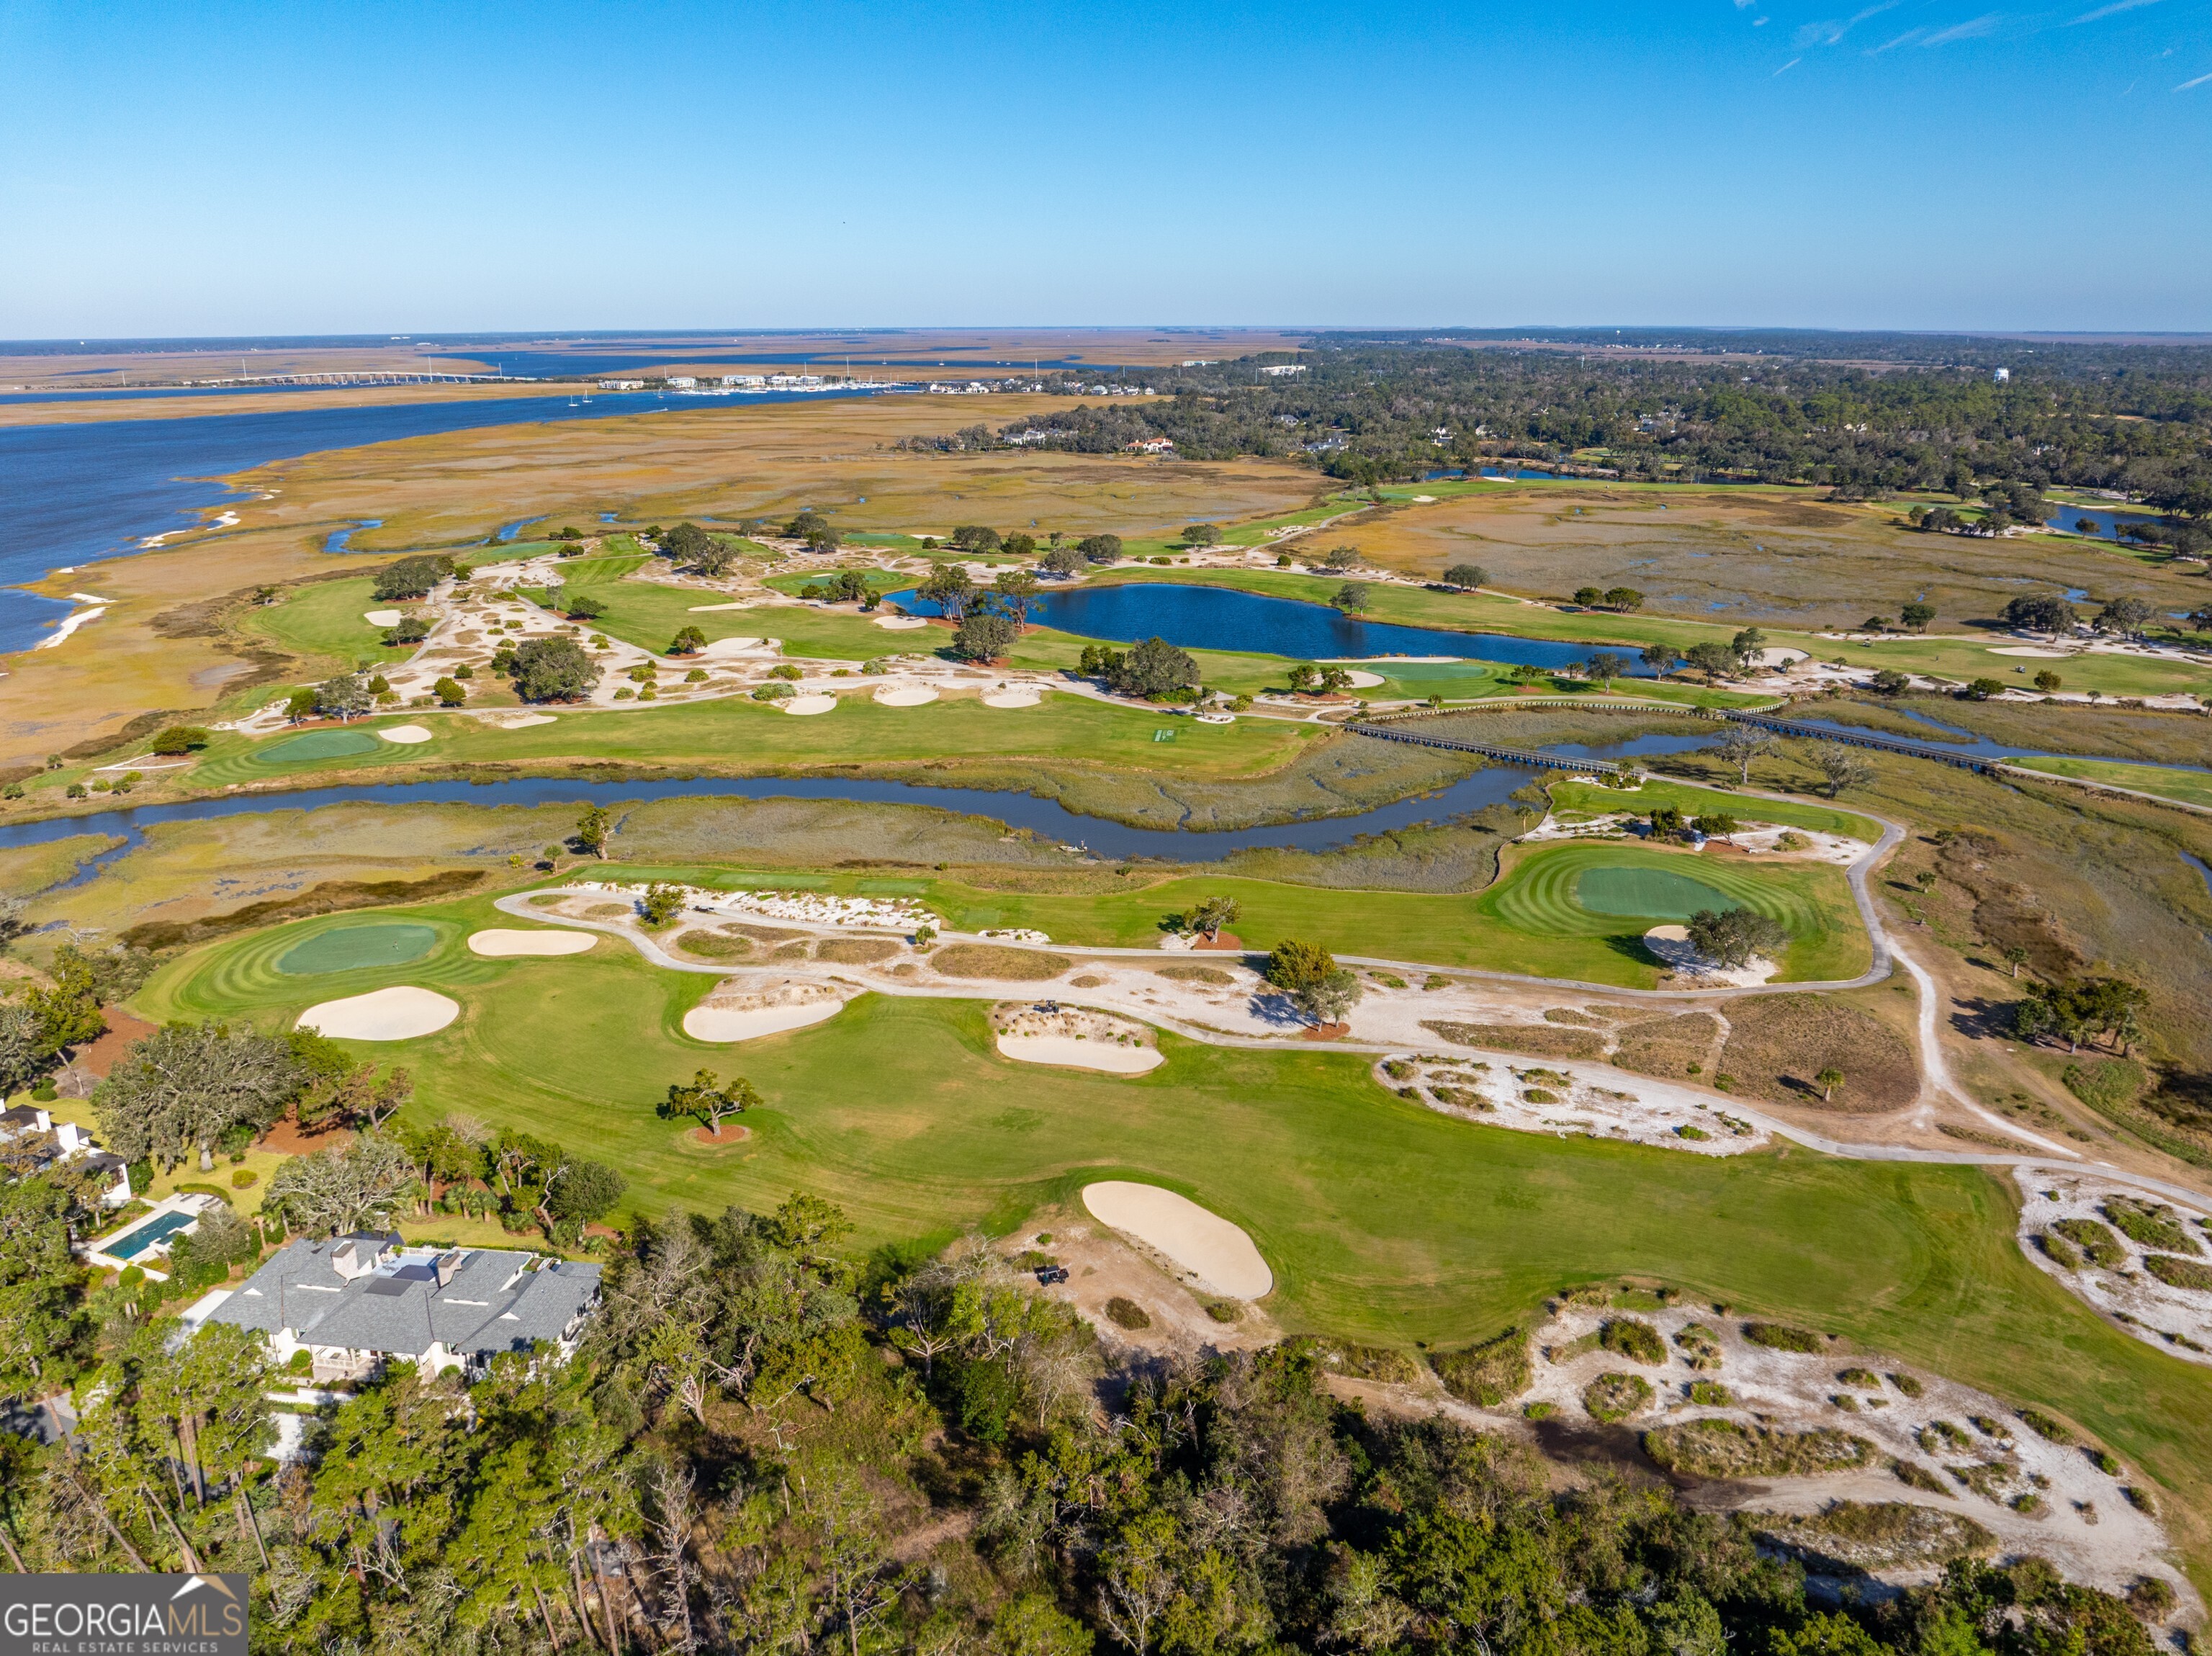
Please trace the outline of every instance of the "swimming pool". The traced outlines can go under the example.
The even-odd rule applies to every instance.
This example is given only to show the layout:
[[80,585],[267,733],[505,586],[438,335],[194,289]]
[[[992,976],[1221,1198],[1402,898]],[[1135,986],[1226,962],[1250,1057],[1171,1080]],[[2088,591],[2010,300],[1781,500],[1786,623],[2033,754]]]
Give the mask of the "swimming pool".
[[98,1249],[112,1258],[131,1260],[170,1240],[176,1234],[195,1222],[198,1215],[173,1210],[148,1222]]

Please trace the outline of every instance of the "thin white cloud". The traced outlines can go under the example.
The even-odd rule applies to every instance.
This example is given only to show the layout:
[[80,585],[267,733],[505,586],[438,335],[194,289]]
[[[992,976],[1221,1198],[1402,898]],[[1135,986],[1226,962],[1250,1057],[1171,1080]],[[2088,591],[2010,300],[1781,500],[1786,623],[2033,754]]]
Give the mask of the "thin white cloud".
[[1867,56],[1877,56],[1884,54],[1899,46],[1911,43],[1921,36],[1925,30],[1916,27],[1876,46],[1869,49]]
[[2066,27],[2074,27],[2097,21],[2107,17],[2158,3],[2158,0],[2112,0],[2111,3],[2106,4],[2069,21]]
[[1778,77],[1796,66],[1802,61],[1802,58],[1795,58],[1778,69],[1771,78]]
[[1984,37],[1994,32],[2002,21],[2002,13],[1989,13],[1927,35],[1919,44],[1925,47],[1936,47],[1962,40]]
[[1793,43],[1800,49],[1838,45],[1858,24],[1894,8],[1901,0],[1878,0],[1877,3],[1864,8],[1846,20],[1826,20],[1800,26]]
[[1753,21],[1752,27],[1764,27],[1771,20],[1768,17],[1761,16]]
[[2180,84],[2173,89],[2177,92],[2186,91],[2212,82],[2211,72]]

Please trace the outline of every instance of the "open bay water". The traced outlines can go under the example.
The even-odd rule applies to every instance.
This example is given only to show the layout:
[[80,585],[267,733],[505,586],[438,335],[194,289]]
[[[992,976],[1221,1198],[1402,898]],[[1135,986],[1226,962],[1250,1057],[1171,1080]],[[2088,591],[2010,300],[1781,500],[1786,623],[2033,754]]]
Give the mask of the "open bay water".
[[[1392,656],[1451,658],[1559,669],[1583,660],[1603,646],[1362,621],[1322,605],[1221,587],[1153,582],[1133,582],[1041,592],[1032,604],[1032,616],[1042,624],[1085,637],[1126,643],[1157,636],[1182,648],[1265,653],[1304,660],[1367,659]],[[935,616],[940,610],[908,591],[888,595],[910,613]],[[1632,646],[1617,646],[1612,651],[1628,658],[1633,676],[1652,676]]]
[[[556,396],[283,409],[243,414],[0,428],[0,652],[26,650],[74,606],[19,589],[58,568],[75,567],[76,589],[98,593],[99,573],[83,566],[139,552],[147,537],[196,527],[201,512],[247,498],[218,479],[264,463],[323,451],[500,425],[602,418],[669,409],[720,406],[653,392],[595,394],[588,401]],[[768,393],[745,397],[747,404],[867,392]]]

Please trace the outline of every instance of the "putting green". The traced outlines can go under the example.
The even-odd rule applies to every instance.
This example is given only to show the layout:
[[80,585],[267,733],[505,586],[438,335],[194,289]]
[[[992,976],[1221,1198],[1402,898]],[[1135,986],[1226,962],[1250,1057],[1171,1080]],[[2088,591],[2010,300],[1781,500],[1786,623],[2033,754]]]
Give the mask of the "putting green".
[[328,730],[307,733],[257,750],[252,755],[255,763],[273,765],[311,762],[362,754],[376,750],[381,745],[378,738],[369,731],[356,730]]
[[1572,887],[1572,899],[1584,910],[1595,913],[1685,921],[1701,910],[1726,910],[1738,906],[1737,901],[1711,886],[1670,870],[1641,866],[1601,865],[1585,869]]
[[286,976],[316,975],[349,970],[406,964],[427,955],[437,943],[438,931],[428,926],[398,924],[381,924],[338,927],[324,931],[297,943],[276,961],[273,970]]

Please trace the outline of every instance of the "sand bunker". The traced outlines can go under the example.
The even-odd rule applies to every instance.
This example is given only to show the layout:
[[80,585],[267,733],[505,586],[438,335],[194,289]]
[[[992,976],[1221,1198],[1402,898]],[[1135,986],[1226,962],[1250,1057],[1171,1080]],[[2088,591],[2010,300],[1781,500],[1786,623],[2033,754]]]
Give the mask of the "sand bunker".
[[426,743],[433,739],[434,732],[420,725],[408,724],[395,726],[380,727],[377,732],[384,740],[396,743],[410,744]]
[[1680,925],[1667,925],[1652,928],[1644,935],[1644,945],[1670,970],[1686,977],[1692,977],[1707,985],[1746,987],[1765,984],[1779,969],[1776,963],[1762,956],[1753,956],[1744,968],[1726,968],[1704,955],[1688,940],[1687,928]]
[[738,601],[687,607],[689,613],[698,613],[737,610],[751,607],[751,601]]
[[556,722],[555,716],[543,713],[526,713],[519,714],[510,713],[483,716],[484,721],[495,728],[505,731],[514,731]]
[[924,686],[897,686],[878,689],[872,699],[879,705],[902,707],[924,705],[939,700],[939,692],[934,688]]
[[1348,681],[1350,687],[1357,688],[1373,688],[1385,683],[1385,676],[1368,670],[1354,669],[1348,671]]
[[388,609],[380,609],[364,612],[364,620],[372,626],[384,628],[395,626],[403,617],[401,610]]
[[1986,652],[2002,656],[2056,659],[2069,658],[2073,652],[2066,650],[2033,646],[2011,646],[2008,647],[1992,647]]
[[1081,1192],[1084,1204],[1095,1218],[1158,1251],[1188,1273],[1200,1287],[1215,1294],[1243,1299],[1261,1298],[1273,1289],[1272,1271],[1244,1231],[1180,1195],[1156,1186],[1119,1180],[1091,1184]]
[[1140,1074],[1157,1067],[1165,1059],[1155,1047],[1121,1046],[1110,1043],[1066,1036],[1000,1035],[996,1043],[1000,1054],[1019,1061],[1066,1067],[1075,1067],[1116,1074]]
[[876,617],[874,624],[887,630],[903,631],[925,628],[929,624],[926,617],[894,616]]
[[1024,686],[994,691],[984,695],[981,699],[984,706],[998,708],[1023,708],[1039,705],[1042,692],[1035,687]]
[[820,715],[836,709],[838,699],[835,695],[823,693],[814,693],[798,696],[781,703],[782,710],[787,713],[799,716]]
[[297,1019],[297,1027],[314,1028],[331,1037],[363,1040],[398,1040],[428,1034],[446,1027],[457,1017],[461,1008],[456,1001],[432,991],[411,986],[397,986],[361,995],[322,1003],[307,1010]]
[[[736,1042],[809,1026],[829,1019],[841,1010],[844,1002],[833,993],[823,992],[820,998],[781,998],[775,991],[766,994],[740,996],[732,999],[704,1003],[688,1012],[682,1022],[684,1032],[696,1040],[715,1043]],[[793,988],[812,989],[819,986],[801,985]]]
[[760,637],[738,636],[714,640],[706,645],[698,653],[701,658],[708,659],[723,658],[744,654],[758,649],[767,641]]
[[598,941],[592,934],[564,931],[503,929],[488,929],[472,933],[467,940],[469,949],[478,955],[495,958],[568,955],[586,951]]

